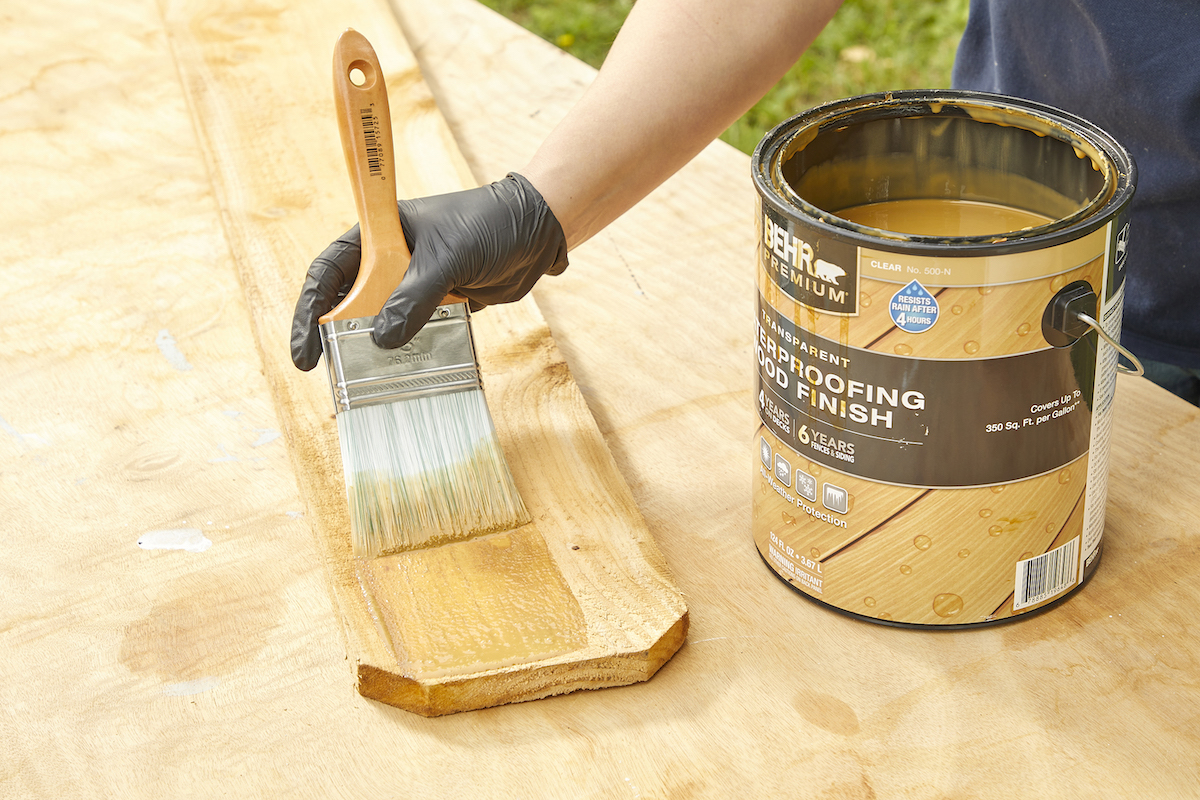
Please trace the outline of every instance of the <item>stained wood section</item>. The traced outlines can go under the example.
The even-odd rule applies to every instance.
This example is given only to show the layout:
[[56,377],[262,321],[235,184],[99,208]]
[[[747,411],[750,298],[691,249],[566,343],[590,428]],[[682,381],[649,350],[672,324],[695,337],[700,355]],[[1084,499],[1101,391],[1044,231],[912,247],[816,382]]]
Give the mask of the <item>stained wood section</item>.
[[[489,406],[519,491],[535,521],[518,531],[366,565],[352,560],[336,430],[324,375],[298,373],[290,363],[286,344],[292,306],[310,259],[354,221],[329,77],[334,42],[348,19],[347,10],[307,3],[275,14],[249,38],[262,58],[242,59],[247,37],[210,35],[232,9],[219,2],[169,5],[165,21],[209,164],[258,337],[259,350],[289,435],[299,485],[307,498],[343,619],[362,694],[422,714],[441,714],[647,679],[686,636],[688,613],[680,595],[533,300],[489,309],[475,317],[474,329]],[[384,7],[367,1],[354,6],[356,25],[378,52],[389,90],[400,195],[423,196],[476,185],[425,85],[404,37]]]
[[557,569],[541,535],[527,526],[522,530],[490,536],[476,544],[463,543],[357,562],[361,582],[385,638],[403,661],[403,672],[429,680],[503,668],[570,654],[587,646],[586,620],[570,588]]

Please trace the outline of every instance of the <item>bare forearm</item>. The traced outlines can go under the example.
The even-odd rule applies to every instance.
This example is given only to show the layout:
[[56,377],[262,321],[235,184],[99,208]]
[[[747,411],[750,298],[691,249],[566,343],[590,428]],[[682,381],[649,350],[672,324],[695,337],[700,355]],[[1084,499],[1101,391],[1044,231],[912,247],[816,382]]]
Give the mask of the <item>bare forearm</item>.
[[522,173],[537,187],[562,224],[571,248],[582,243],[609,224],[690,160],[761,97],[787,71],[833,15],[841,0],[639,0],[630,14],[592,87],[546,140]]

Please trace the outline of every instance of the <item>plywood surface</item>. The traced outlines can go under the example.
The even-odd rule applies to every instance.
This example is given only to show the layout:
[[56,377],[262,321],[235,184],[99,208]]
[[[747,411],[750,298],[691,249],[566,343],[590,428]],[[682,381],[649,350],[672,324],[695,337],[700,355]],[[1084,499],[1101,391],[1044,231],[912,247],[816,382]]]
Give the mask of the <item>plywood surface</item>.
[[[539,284],[535,299],[650,532],[686,599],[692,622],[685,646],[649,682],[428,719],[359,697],[315,522],[259,347],[255,309],[290,306],[292,297],[247,296],[234,254],[243,249],[204,153],[210,152],[181,72],[175,25],[224,43],[229,64],[268,60],[261,38],[290,14],[312,19],[337,10],[374,40],[378,7],[253,2],[221,7],[158,6],[137,1],[115,5],[56,2],[8,8],[0,34],[0,215],[7,237],[0,357],[0,647],[0,797],[659,797],[804,796],[831,798],[1188,797],[1200,778],[1197,602],[1200,414],[1139,379],[1119,379],[1104,559],[1093,581],[1065,605],[1033,619],[971,633],[918,633],[857,623],[805,601],[768,573],[750,542],[751,479],[757,458],[753,404],[754,213],[747,157],[717,146],[573,257],[567,273]],[[489,181],[520,165],[590,78],[589,70],[467,0],[404,2],[398,17],[475,179]],[[286,179],[277,195],[253,203],[265,224],[341,194],[346,184],[266,142],[260,156]],[[309,257],[329,235],[281,223],[271,235]],[[325,94],[294,98],[314,120],[326,119]],[[324,56],[318,74],[278,79],[327,85]],[[302,459],[334,457],[314,444]]]

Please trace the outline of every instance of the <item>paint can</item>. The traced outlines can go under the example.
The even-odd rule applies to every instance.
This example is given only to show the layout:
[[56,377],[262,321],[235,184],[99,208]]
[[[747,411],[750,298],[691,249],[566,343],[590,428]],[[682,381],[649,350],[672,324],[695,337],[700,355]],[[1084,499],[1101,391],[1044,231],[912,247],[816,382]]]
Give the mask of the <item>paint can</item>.
[[1120,144],[1093,124],[1048,106],[985,93],[940,91],[873,94],[825,104],[786,121],[764,137],[751,160],[759,201],[756,405],[760,416],[753,496],[753,537],[766,566],[798,592],[841,611],[884,624],[938,628],[972,627],[1003,622],[1058,603],[1084,584],[1098,566],[1102,550],[1109,437],[1118,355],[1129,209],[1136,178],[1135,164]]

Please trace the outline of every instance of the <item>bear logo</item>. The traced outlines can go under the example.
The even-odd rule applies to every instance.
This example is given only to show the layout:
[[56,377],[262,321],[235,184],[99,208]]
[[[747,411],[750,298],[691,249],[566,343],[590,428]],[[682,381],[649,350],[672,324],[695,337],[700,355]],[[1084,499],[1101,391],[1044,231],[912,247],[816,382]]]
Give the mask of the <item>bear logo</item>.
[[816,259],[814,266],[814,274],[820,279],[835,286],[840,286],[838,279],[846,275],[846,271],[838,266],[822,259]]

